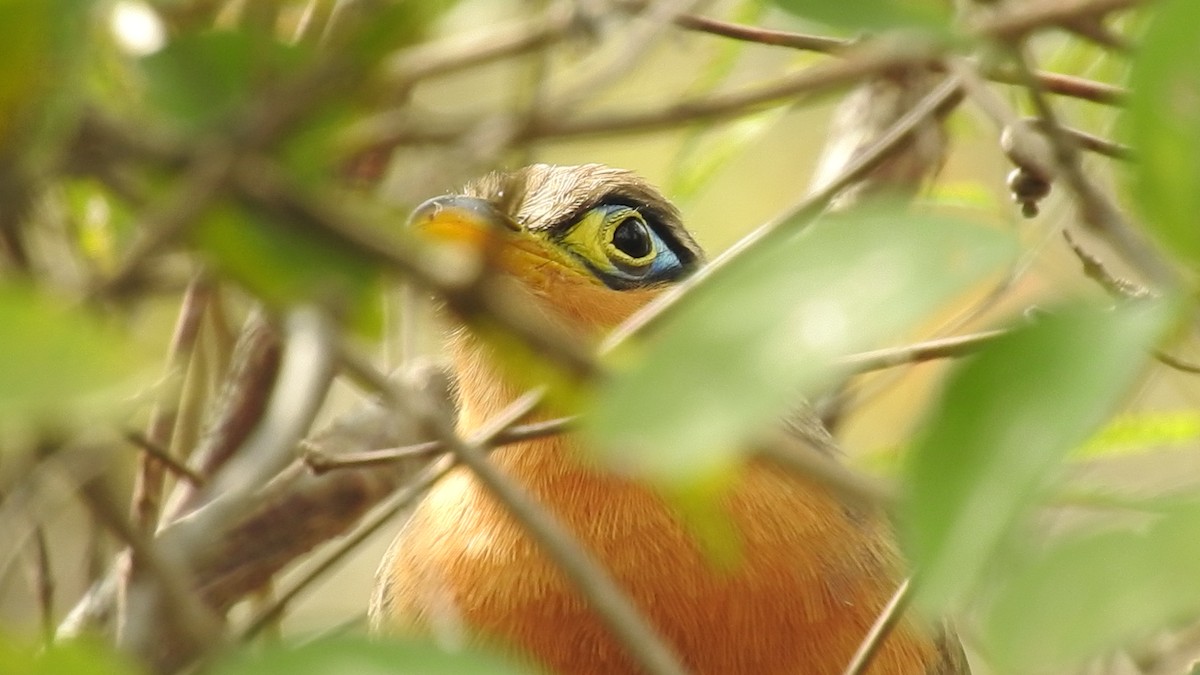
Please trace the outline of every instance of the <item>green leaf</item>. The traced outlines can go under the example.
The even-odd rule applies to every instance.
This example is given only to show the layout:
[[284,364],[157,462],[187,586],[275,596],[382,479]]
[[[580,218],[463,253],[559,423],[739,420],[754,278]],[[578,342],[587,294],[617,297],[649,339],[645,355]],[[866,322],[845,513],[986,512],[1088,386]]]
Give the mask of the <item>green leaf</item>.
[[215,675],[367,675],[531,675],[537,671],[493,654],[477,651],[447,652],[430,644],[408,641],[369,640],[361,637],[343,637],[311,643],[294,649],[274,647],[260,653],[238,653],[209,671]]
[[170,41],[164,49],[142,60],[149,102],[183,130],[192,132],[210,129],[224,122],[251,99],[256,89],[262,89],[276,83],[281,76],[293,70],[310,56],[310,52],[301,45],[284,45],[255,32],[216,31],[186,34]]
[[985,647],[1001,673],[1072,673],[1084,658],[1105,653],[1200,613],[1200,577],[1196,573],[1196,562],[1200,557],[1200,507],[1191,503],[1146,527],[1081,537],[1059,543],[1016,571],[984,613],[983,632]]
[[1089,440],[1074,456],[1083,458],[1130,454],[1190,443],[1200,440],[1200,411],[1190,410],[1175,411],[1155,411],[1119,416]]
[[1069,308],[996,340],[963,364],[950,376],[940,401],[909,453],[907,499],[905,506],[908,551],[921,576],[917,597],[928,607],[938,610],[958,605],[972,592],[981,574],[1013,526],[1028,509],[1051,474],[1071,450],[1082,444],[1113,410],[1144,365],[1148,349],[1161,334],[1171,313],[1166,303],[1138,303],[1107,311],[1090,308]]
[[305,228],[299,223],[283,223],[271,215],[222,203],[210,209],[192,233],[192,240],[219,268],[262,299],[274,305],[286,305],[305,302],[317,302],[338,310],[355,328],[369,335],[378,335],[382,329],[381,301],[382,281],[376,265],[332,238]]
[[843,370],[838,358],[894,338],[923,316],[1015,256],[1014,241],[1005,234],[936,217],[865,212],[827,218],[800,235],[784,238],[741,258],[721,271],[666,320],[659,333],[641,349],[632,363],[614,363],[617,372],[601,388],[583,427],[602,459],[617,468],[673,483],[701,481],[725,468],[746,450],[746,440],[769,429],[807,393],[834,380]]
[[39,141],[48,132],[65,130],[64,120],[78,114],[79,102],[73,98],[79,83],[76,67],[88,56],[86,33],[87,20],[93,4],[87,0],[7,0],[0,4],[0,149],[12,153],[15,146],[26,147],[32,141]]
[[0,638],[0,672],[24,675],[137,675],[142,671],[104,645],[86,640],[75,640],[64,643],[52,643],[45,648],[20,645]]
[[80,407],[111,406],[121,385],[129,386],[133,377],[139,374],[139,360],[134,346],[121,335],[79,309],[70,307],[65,301],[18,286],[0,284],[0,374],[0,424],[20,420],[25,414],[41,418],[52,415],[63,419],[80,414]]
[[1196,225],[1196,215],[1200,210],[1200,129],[1200,73],[1195,66],[1200,60],[1200,40],[1196,39],[1195,28],[1200,22],[1200,5],[1192,0],[1170,0],[1159,4],[1137,52],[1131,75],[1131,87],[1138,94],[1130,98],[1126,121],[1131,140],[1141,159],[1132,169],[1133,189],[1147,226],[1161,241],[1194,266],[1200,266],[1200,229]]
[[773,0],[779,7],[800,17],[852,32],[877,31],[899,28],[918,28],[944,31],[949,24],[950,15],[948,3],[935,0]]

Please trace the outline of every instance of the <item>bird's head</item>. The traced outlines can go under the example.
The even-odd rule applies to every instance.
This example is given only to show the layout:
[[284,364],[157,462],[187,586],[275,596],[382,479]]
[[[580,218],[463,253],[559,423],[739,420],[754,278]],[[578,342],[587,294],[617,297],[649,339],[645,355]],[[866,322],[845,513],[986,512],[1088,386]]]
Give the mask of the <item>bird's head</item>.
[[682,224],[677,209],[653,187],[632,172],[597,164],[562,166],[535,164],[510,172],[496,172],[470,183],[461,193],[428,200],[413,213],[412,223],[418,231],[436,240],[464,245],[487,257],[498,272],[519,282],[541,305],[570,326],[590,334],[607,330],[624,320],[667,285],[686,276],[702,263],[703,253]]

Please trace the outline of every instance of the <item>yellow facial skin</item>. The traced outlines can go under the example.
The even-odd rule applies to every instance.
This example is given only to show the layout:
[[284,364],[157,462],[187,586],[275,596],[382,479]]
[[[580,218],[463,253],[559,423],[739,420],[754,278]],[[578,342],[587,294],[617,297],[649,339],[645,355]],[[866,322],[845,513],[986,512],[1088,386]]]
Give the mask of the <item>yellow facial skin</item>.
[[611,245],[611,232],[627,219],[640,217],[634,209],[625,207],[605,210],[595,209],[588,212],[556,242],[544,233],[524,230],[486,201],[468,197],[439,197],[425,203],[414,212],[409,224],[421,235],[434,241],[464,248],[500,273],[518,281],[545,306],[573,327],[593,334],[613,328],[660,291],[658,285],[622,290],[611,289],[596,274],[620,269],[635,270],[648,266],[657,252],[653,245],[649,254],[635,259]]

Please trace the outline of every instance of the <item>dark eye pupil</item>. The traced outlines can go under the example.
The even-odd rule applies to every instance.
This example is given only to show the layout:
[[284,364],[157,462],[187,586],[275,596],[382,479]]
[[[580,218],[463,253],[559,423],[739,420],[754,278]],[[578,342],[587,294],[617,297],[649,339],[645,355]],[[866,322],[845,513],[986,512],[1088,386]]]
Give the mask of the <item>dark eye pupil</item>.
[[650,254],[652,249],[649,230],[643,221],[632,217],[626,219],[617,226],[612,235],[612,243],[619,250],[634,259],[642,258]]

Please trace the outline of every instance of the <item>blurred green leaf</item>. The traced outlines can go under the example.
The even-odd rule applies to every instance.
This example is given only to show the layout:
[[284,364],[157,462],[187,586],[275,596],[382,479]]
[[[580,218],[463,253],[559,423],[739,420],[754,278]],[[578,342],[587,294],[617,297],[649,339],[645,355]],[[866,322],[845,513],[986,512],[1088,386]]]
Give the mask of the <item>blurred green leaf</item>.
[[136,675],[144,671],[113,652],[110,648],[88,640],[74,640],[63,643],[53,643],[44,648],[40,646],[25,646],[0,638],[0,673],[18,675]]
[[1016,520],[1025,513],[1056,466],[1112,412],[1146,362],[1148,349],[1163,331],[1170,312],[1166,303],[1138,303],[1107,311],[1090,308],[1069,308],[996,340],[958,368],[948,379],[941,399],[909,453],[906,514],[908,552],[921,577],[917,595],[925,606],[938,610],[959,604],[974,588],[978,578]]
[[256,90],[272,85],[282,76],[306,61],[311,53],[301,45],[285,45],[254,31],[215,31],[186,34],[171,40],[165,48],[143,59],[142,65],[146,78],[147,94],[150,104],[184,130],[193,132],[212,128],[228,120],[231,115],[252,98]]
[[237,654],[208,671],[215,675],[530,675],[538,671],[492,654],[477,651],[447,652],[430,644],[408,641],[371,640],[360,637],[344,637],[311,643],[294,649],[274,647],[261,652]]
[[46,132],[62,126],[63,118],[78,113],[78,102],[70,99],[79,83],[73,69],[87,57],[86,21],[94,4],[88,0],[7,0],[0,4],[0,151],[11,151],[14,144],[26,147]]
[[944,31],[948,26],[951,15],[949,5],[939,0],[772,0],[779,7],[800,17],[852,32],[877,31],[899,28],[918,28]]
[[740,118],[712,128],[695,131],[686,139],[672,164],[672,171],[669,181],[669,191],[677,201],[689,199],[700,193],[717,173],[755,141],[759,139],[787,114],[787,107],[777,107]]
[[93,317],[59,299],[15,285],[0,285],[0,374],[0,422],[15,420],[26,414],[40,418],[55,414],[62,417],[79,413],[78,406],[86,404],[113,404],[99,399],[112,397],[118,384],[129,384],[132,377],[138,375],[139,359],[133,345],[117,332],[102,324]]
[[1178,255],[1200,268],[1200,231],[1195,216],[1200,212],[1200,104],[1200,71],[1195,67],[1200,60],[1200,40],[1196,40],[1196,26],[1200,24],[1200,4],[1190,0],[1169,0],[1159,4],[1136,54],[1131,77],[1131,88],[1138,93],[1130,99],[1127,115],[1128,132],[1140,158],[1133,168],[1133,188],[1147,227]]
[[[787,107],[777,107],[729,121],[702,126],[688,132],[679,150],[672,159],[666,192],[679,204],[697,195],[717,173],[786,114]],[[727,40],[720,43],[707,66],[701,68],[694,84],[687,89],[690,95],[708,94],[725,80],[737,64],[740,56],[751,43],[737,40]],[[750,0],[739,3],[733,13],[732,20],[739,23],[754,25],[759,23],[767,4],[761,0]]]
[[1196,562],[1200,557],[1200,507],[1194,504],[1181,508],[1146,527],[1080,537],[1056,544],[1014,573],[984,613],[983,635],[988,653],[992,655],[999,673],[1071,673],[1084,658],[1109,652],[1137,638],[1148,638],[1155,631],[1167,629],[1175,622],[1192,618],[1200,608],[1200,576],[1196,572]]
[[375,264],[345,247],[342,243],[298,224],[291,225],[280,222],[272,215],[223,203],[209,210],[192,233],[192,241],[224,272],[269,303],[283,305],[305,302],[316,302],[337,310],[358,330],[369,335],[378,335],[382,329],[382,278]]
[[903,333],[918,319],[1016,255],[1014,242],[1005,234],[936,217],[867,212],[827,218],[798,236],[787,237],[734,262],[672,314],[632,363],[615,363],[617,373],[603,385],[583,427],[604,460],[615,467],[675,483],[701,480],[724,468],[744,451],[745,440],[768,429],[805,394],[832,381],[842,370],[836,359]]
[[1074,456],[1083,458],[1135,453],[1159,449],[1165,446],[1193,443],[1200,439],[1200,411],[1184,410],[1180,411],[1157,411],[1119,416],[1091,438]]

